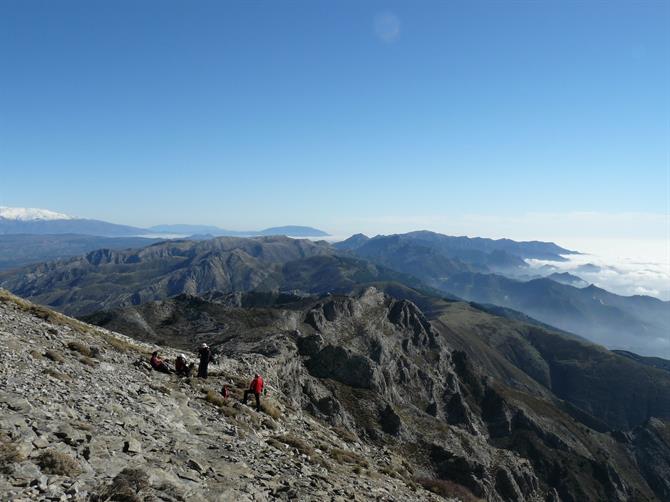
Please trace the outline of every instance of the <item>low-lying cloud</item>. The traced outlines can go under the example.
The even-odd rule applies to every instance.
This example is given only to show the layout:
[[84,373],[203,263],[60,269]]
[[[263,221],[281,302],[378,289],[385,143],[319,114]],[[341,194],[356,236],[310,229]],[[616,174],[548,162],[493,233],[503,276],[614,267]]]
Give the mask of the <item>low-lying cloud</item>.
[[666,262],[642,261],[632,258],[623,258],[616,262],[612,262],[612,259],[590,254],[568,255],[566,262],[558,262],[539,260],[528,260],[531,267],[546,275],[552,270],[559,272],[568,272],[581,278],[586,282],[620,295],[644,295],[653,296],[663,300],[670,300],[670,269]]

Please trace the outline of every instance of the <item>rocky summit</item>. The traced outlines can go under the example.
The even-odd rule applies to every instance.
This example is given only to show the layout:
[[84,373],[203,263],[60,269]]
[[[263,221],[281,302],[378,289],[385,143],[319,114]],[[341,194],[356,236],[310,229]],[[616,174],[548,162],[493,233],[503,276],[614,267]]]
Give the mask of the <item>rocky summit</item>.
[[[302,410],[278,385],[276,368],[268,357],[252,353],[236,358],[222,358],[213,367],[209,379],[183,378],[152,371],[147,362],[152,346],[91,326],[4,294],[0,302],[0,347],[4,361],[0,368],[0,499],[5,500],[142,500],[187,501],[208,500],[234,501],[271,500],[436,500],[440,498],[413,481],[410,464],[398,453],[366,443],[344,428],[328,425]],[[266,376],[268,390],[260,413],[238,401],[242,390],[257,369]],[[224,383],[230,385],[232,396],[225,400],[219,391]],[[173,361],[175,350],[165,350],[162,355]]]

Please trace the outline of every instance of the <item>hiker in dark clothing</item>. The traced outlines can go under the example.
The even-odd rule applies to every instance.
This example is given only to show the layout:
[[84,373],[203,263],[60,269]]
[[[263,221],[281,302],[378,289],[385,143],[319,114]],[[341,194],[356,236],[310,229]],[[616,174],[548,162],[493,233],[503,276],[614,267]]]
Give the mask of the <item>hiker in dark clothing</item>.
[[175,371],[178,376],[190,377],[193,369],[193,362],[189,365],[184,354],[180,354],[175,361]]
[[249,389],[245,390],[243,400],[243,404],[246,404],[249,394],[254,394],[256,401],[256,409],[259,413],[261,410],[260,399],[260,395],[263,391],[264,383],[262,378],[259,374],[255,374],[254,379],[251,381]]
[[169,367],[158,355],[158,351],[154,351],[150,360],[151,365],[154,370],[165,373],[172,373]]
[[199,364],[197,377],[206,379],[208,375],[208,365],[211,359],[212,355],[211,350],[206,343],[203,343],[198,351],[200,359]]

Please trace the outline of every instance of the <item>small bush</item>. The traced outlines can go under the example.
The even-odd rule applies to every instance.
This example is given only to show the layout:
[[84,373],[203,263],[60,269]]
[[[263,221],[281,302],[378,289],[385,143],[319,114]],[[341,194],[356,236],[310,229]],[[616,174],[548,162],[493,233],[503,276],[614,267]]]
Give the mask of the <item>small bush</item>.
[[79,360],[79,362],[83,364],[91,367],[95,367],[97,365],[96,361],[89,357],[85,356],[81,356],[78,360]]
[[79,463],[69,455],[59,451],[53,450],[46,450],[38,457],[37,462],[43,473],[61,475],[71,477],[78,475],[81,471]]
[[274,438],[269,438],[266,443],[277,449],[281,451],[285,449],[286,445],[286,444]]
[[44,356],[53,361],[53,362],[62,363],[66,360],[65,359],[62,353],[58,351],[50,349],[45,352]]
[[226,404],[226,399],[219,393],[215,391],[210,389],[211,390],[206,390],[206,394],[205,399],[206,401],[219,407],[224,407]]
[[101,333],[102,338],[104,338],[111,347],[121,352],[138,352],[144,354],[145,350],[138,345],[121,338],[115,336],[107,333]]
[[331,457],[335,460],[341,464],[344,463],[355,464],[367,468],[369,467],[367,460],[362,456],[354,452],[337,448],[334,448],[330,453]]
[[5,474],[11,474],[14,464],[20,462],[24,459],[14,443],[4,440],[0,440],[0,473]]
[[475,496],[470,490],[463,486],[452,481],[446,480],[426,478],[417,478],[416,481],[427,490],[446,498],[456,498],[464,502],[483,502],[483,500]]
[[261,400],[261,410],[266,414],[270,416],[277,421],[281,417],[281,413],[279,409],[273,401],[267,400]]
[[66,382],[72,381],[72,377],[68,374],[57,371],[50,368],[48,368],[44,370],[44,374],[46,374],[61,381]]
[[29,354],[33,359],[41,359],[43,358],[43,354],[40,352],[35,350],[31,350],[30,349]]
[[266,428],[272,430],[277,430],[278,428],[277,424],[273,421],[268,419],[266,419],[262,421],[262,425]]
[[357,436],[346,428],[339,426],[333,428],[333,430],[340,438],[349,443],[353,443],[357,441]]
[[84,344],[80,342],[76,341],[70,341],[67,345],[68,348],[73,351],[79,353],[83,356],[88,357],[92,357],[92,352],[90,348]]

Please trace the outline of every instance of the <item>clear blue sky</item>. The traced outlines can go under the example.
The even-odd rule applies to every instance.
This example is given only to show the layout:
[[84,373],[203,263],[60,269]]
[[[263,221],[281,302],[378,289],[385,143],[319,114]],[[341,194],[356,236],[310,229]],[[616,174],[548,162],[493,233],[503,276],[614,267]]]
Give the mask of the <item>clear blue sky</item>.
[[670,1],[453,1],[391,2],[359,1],[59,1],[1,0],[0,5],[0,205],[44,208],[127,224],[206,223],[231,228],[254,228],[282,224],[309,224],[337,232],[429,228],[473,234],[486,232],[485,227],[467,227],[465,215],[477,215],[476,221],[538,213],[555,215],[579,212],[599,214],[638,213],[652,219],[667,212],[670,121]]

